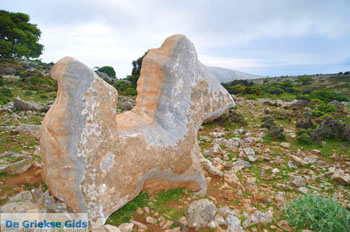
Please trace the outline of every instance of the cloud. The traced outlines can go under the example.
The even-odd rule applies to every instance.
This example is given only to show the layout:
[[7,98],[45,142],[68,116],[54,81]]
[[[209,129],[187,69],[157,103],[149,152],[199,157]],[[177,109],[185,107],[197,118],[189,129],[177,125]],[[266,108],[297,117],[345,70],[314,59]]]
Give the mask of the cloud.
[[55,61],[67,55],[77,58],[91,66],[111,65],[115,67],[118,76],[123,77],[131,72],[131,61],[139,57],[150,48],[159,47],[166,37],[178,33],[185,34],[196,46],[199,56],[203,63],[216,66],[241,70],[252,70],[266,74],[291,72],[290,67],[297,65],[308,67],[315,73],[338,69],[334,64],[343,62],[350,52],[350,22],[347,17],[350,10],[350,2],[346,0],[323,1],[315,0],[272,0],[268,1],[252,0],[241,1],[233,0],[212,1],[208,0],[180,0],[176,1],[164,0],[135,0],[131,1],[113,0],[59,0],[46,1],[42,0],[29,1],[23,0],[2,0],[2,8],[6,10],[28,13],[42,31],[42,37],[41,41],[46,48],[41,58],[45,61]]

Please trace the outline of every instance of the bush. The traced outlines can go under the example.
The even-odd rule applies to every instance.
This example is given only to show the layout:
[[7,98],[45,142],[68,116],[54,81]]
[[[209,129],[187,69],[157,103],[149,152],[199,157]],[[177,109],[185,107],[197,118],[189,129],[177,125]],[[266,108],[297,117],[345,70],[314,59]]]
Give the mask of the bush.
[[115,77],[116,75],[114,68],[110,66],[104,66],[100,68],[96,71],[102,72],[112,77]]
[[4,88],[0,88],[0,95],[10,98],[14,96],[10,89],[3,87]]
[[350,141],[350,137],[348,137],[349,132],[350,130],[350,126],[345,124],[338,120],[330,117],[327,117],[323,123],[316,129],[312,131],[311,136],[314,142],[318,142],[322,140],[323,139],[332,139],[340,141]]
[[310,95],[312,99],[319,99],[324,102],[327,103],[331,102],[335,100],[340,101],[338,102],[345,101],[349,101],[349,98],[348,98],[343,95],[339,93],[333,92],[335,91],[321,90],[318,90],[311,92]]
[[48,77],[43,77],[31,76],[33,77],[29,77],[25,79],[25,83],[29,84],[33,86],[37,86],[44,85],[53,86],[55,85],[55,81]]
[[312,118],[318,118],[323,116],[325,114],[323,112],[319,111],[311,111],[311,114]]
[[270,86],[267,90],[267,92],[271,94],[280,95],[286,92],[282,89],[274,86]]
[[245,94],[249,94],[260,95],[262,91],[260,87],[256,86],[249,86],[247,87],[243,90],[244,95]]
[[297,135],[296,139],[299,144],[305,144],[309,145],[313,143],[312,138],[306,133],[302,133],[299,135]]
[[132,96],[137,95],[137,93],[136,89],[132,88],[127,88],[126,90],[122,92],[124,96],[125,95],[129,95]]
[[6,88],[2,87],[4,88],[0,88],[0,105],[2,105],[7,104],[10,100],[11,97],[13,97],[13,95],[10,89]]
[[283,212],[284,215],[288,217],[288,221],[290,226],[296,227],[297,230],[301,230],[306,228],[315,231],[325,232],[332,231],[343,232],[350,231],[350,212],[343,208],[339,203],[332,199],[324,198],[318,195],[312,194],[307,194],[301,196],[287,205],[286,208]]
[[328,104],[321,104],[318,106],[318,110],[324,113],[335,112],[337,111],[337,109],[334,105]]
[[311,76],[302,76],[304,77],[299,77],[298,80],[295,81],[300,82],[305,85],[310,84],[312,83],[313,79]]

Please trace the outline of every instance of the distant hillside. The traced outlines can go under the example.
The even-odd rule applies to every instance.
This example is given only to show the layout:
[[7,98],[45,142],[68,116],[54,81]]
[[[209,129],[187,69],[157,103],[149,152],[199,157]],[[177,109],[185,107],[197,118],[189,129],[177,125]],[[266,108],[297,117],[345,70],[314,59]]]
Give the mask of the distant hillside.
[[231,82],[229,81],[238,80],[242,80],[255,79],[264,78],[264,77],[246,73],[238,71],[223,68],[215,67],[208,67],[209,71],[222,83]]

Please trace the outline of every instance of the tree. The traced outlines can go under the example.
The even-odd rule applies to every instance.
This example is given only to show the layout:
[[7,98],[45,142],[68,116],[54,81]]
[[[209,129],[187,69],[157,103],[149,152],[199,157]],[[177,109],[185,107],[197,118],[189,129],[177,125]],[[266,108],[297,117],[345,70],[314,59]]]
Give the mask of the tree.
[[149,50],[145,52],[145,54],[132,62],[133,67],[131,75],[134,76],[140,77],[140,73],[142,65],[143,58],[148,54]]
[[38,43],[41,33],[40,29],[38,29],[36,24],[29,23],[30,19],[29,15],[22,13],[12,13],[4,10],[0,10],[0,58],[34,58],[39,57],[42,53],[44,46]]
[[116,77],[116,74],[114,68],[110,66],[104,66],[100,68],[96,71],[102,72],[110,76],[111,77]]
[[128,75],[126,79],[130,81],[133,87],[136,88],[137,86],[137,82],[140,76],[141,69],[142,65],[142,62],[145,56],[148,54],[149,50],[145,52],[143,56],[140,57],[136,60],[132,61],[133,68],[132,71],[131,75]]

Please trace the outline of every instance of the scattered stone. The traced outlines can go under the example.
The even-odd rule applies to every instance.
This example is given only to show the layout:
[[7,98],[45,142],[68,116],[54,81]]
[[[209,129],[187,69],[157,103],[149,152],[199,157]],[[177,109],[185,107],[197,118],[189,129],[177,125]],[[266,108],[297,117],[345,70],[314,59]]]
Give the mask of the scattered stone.
[[307,182],[305,178],[301,176],[292,176],[291,179],[291,183],[296,187],[305,187],[307,184]]
[[156,224],[157,222],[157,220],[152,217],[148,216],[147,218],[146,216],[146,222],[150,224]]
[[37,138],[40,138],[40,127],[39,125],[25,124],[21,124],[17,126],[0,126],[0,129],[7,130],[5,131],[9,131],[12,133],[19,133],[19,132],[33,136]]
[[232,163],[232,170],[236,172],[240,171],[241,170],[246,167],[250,167],[250,163],[246,161],[244,161],[240,159],[238,159],[238,160]]
[[109,232],[121,232],[121,231],[118,227],[111,225],[107,225],[109,224],[105,225],[104,224],[104,228]]
[[231,215],[235,216],[236,214],[231,208],[227,206],[222,206],[224,207],[220,207],[218,210],[218,214],[222,215],[225,218],[230,215]]
[[207,199],[203,199],[196,201],[192,202],[188,209],[187,210],[187,219],[188,225],[189,227],[193,227],[197,230],[202,227],[206,227],[214,218],[216,213],[216,206],[211,202]]
[[298,190],[300,193],[307,194],[309,192],[307,188],[305,187],[302,187],[298,188]]
[[137,226],[139,229],[146,230],[147,228],[147,226],[140,222],[134,220],[130,220],[130,222]]
[[227,183],[240,186],[243,190],[244,189],[243,185],[240,182],[234,171],[229,171],[224,174],[224,179]]
[[243,226],[245,228],[255,224],[264,224],[271,223],[272,221],[272,215],[269,213],[264,213],[259,211],[255,211],[253,214],[249,215],[249,217],[244,221]]
[[133,223],[124,223],[120,225],[119,224],[119,228],[121,232],[132,232],[134,225]]
[[230,216],[227,216],[226,220],[227,224],[227,232],[244,232],[243,228],[242,228],[240,220],[236,217],[232,215],[228,215]]
[[137,214],[141,215],[145,212],[140,208],[137,208],[136,210]]
[[34,189],[30,191],[24,191],[19,193],[13,197],[9,199],[9,201],[4,205],[0,207],[0,213],[28,213],[35,209],[39,213],[69,213],[67,205],[54,199],[50,194],[48,190],[44,193],[38,189]]
[[307,162],[306,162],[302,159],[297,156],[293,155],[290,155],[290,157],[291,157],[294,164],[298,166],[303,166],[307,164]]
[[344,171],[341,169],[335,169],[333,174],[331,178],[333,181],[340,185],[350,185],[350,175],[348,174],[344,174]]
[[[93,221],[101,221],[131,200],[142,190],[153,192],[174,187],[186,187],[204,196],[206,191],[206,180],[198,159],[200,151],[197,140],[198,127],[204,120],[209,121],[219,117],[223,112],[236,105],[231,96],[221,84],[210,73],[207,68],[198,61],[194,45],[184,35],[177,35],[167,38],[160,48],[150,50],[143,60],[142,72],[138,82],[136,106],[131,110],[117,115],[117,90],[97,76],[95,72],[81,62],[70,57],[66,57],[57,62],[51,72],[51,76],[60,83],[57,98],[61,101],[56,101],[43,120],[41,130],[42,176],[53,195],[62,199],[75,211],[84,208]],[[225,131],[218,132],[225,136]]]
[[26,171],[32,166],[34,161],[32,157],[27,155],[23,155],[11,152],[6,152],[1,154],[0,155],[0,173],[13,174],[20,174],[25,172]]
[[280,144],[281,147],[289,149],[291,145],[289,144],[291,143],[283,142],[281,143]]
[[280,172],[281,171],[277,168],[273,168],[275,169],[272,169],[272,173],[274,173],[275,174]]
[[203,165],[203,168],[211,174],[213,175],[224,176],[223,172],[218,169],[217,167],[213,166],[212,162],[207,159],[205,159],[204,156],[201,160],[201,164]]
[[225,226],[227,226],[227,223],[223,216],[219,214],[216,215],[214,220],[216,221],[218,225]]
[[41,106],[38,104],[33,102],[29,102],[22,100],[18,98],[15,98],[14,101],[14,106],[15,110],[22,111],[36,111],[40,110]]

